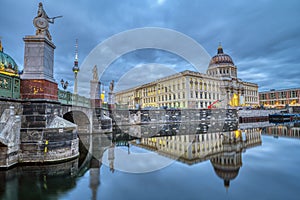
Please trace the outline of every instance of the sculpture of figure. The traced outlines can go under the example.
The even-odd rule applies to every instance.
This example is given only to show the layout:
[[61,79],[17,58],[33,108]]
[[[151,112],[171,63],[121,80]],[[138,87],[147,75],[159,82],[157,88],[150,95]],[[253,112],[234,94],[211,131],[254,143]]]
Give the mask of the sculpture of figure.
[[93,79],[94,81],[98,81],[99,79],[97,70],[97,66],[95,65],[93,69]]
[[110,93],[112,93],[114,88],[114,81],[113,79],[110,83],[109,90],[110,88]]
[[54,18],[49,18],[44,9],[43,10],[43,5],[41,1],[39,4],[39,6],[37,16],[35,18],[41,17],[47,20],[48,22],[53,24],[54,22]]
[[49,24],[47,23],[54,23],[54,19],[62,17],[63,16],[52,17],[54,18],[49,18],[44,9],[43,10],[43,5],[40,1],[38,10],[37,14],[38,15],[34,18],[33,23],[36,28],[36,35],[40,35],[48,37],[51,41],[52,38],[49,31],[48,30]]

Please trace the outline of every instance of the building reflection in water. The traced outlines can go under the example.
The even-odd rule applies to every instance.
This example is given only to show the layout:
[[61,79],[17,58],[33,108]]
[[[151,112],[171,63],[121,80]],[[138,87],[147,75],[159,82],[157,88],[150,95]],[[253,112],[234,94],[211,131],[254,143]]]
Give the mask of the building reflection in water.
[[242,152],[249,148],[261,145],[261,129],[257,128],[249,128],[251,129],[231,131],[208,133],[203,134],[162,136],[160,137],[143,138],[131,141],[131,144],[159,153],[159,154],[179,161],[186,164],[190,165],[209,160],[211,163],[217,176],[224,180],[224,186],[229,188],[230,181],[237,177],[239,170],[242,165]]
[[263,128],[262,134],[271,135],[275,137],[283,137],[296,138],[300,138],[300,122],[291,122],[293,123],[281,124],[277,124],[273,126],[270,126]]

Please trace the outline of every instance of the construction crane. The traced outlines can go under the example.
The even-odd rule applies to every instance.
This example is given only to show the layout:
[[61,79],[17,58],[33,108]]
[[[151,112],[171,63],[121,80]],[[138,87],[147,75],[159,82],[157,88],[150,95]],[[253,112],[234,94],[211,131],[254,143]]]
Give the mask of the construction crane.
[[213,104],[208,105],[208,109],[212,109],[214,107],[212,106],[219,102],[221,102],[225,99],[220,99],[222,100],[217,100],[212,103]]

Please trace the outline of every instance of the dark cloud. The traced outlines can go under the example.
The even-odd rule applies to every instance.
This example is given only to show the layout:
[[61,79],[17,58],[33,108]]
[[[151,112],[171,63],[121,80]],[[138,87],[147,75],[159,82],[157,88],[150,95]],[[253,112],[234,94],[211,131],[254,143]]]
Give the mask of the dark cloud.
[[[50,1],[43,1],[45,9],[49,16],[63,15],[63,19],[57,19],[50,29],[54,42],[57,47],[55,51],[55,77],[58,82],[62,78],[71,82],[70,89],[72,89],[73,75],[72,71],[75,39],[79,38],[79,63],[82,63],[84,59],[96,45],[113,35],[130,29],[144,27],[158,27],[174,29],[189,36],[201,44],[211,55],[215,55],[218,42],[222,42],[225,53],[229,54],[238,66],[240,79],[258,83],[261,90],[295,87],[300,87],[298,80],[300,70],[299,66],[300,60],[300,25],[298,21],[300,17],[300,1],[296,0],[282,1],[263,0],[243,1],[237,0],[229,1],[206,0],[202,1],[196,0],[175,1],[167,0],[146,0],[142,1],[130,0],[119,1],[115,0],[93,0],[89,1],[81,0],[76,1],[70,0],[52,0]],[[27,1],[7,0],[1,0],[1,6],[2,10],[0,14],[0,35],[6,52],[11,55],[22,69],[23,63],[24,45],[22,38],[26,35],[31,35],[35,32],[32,21],[37,12],[38,0]],[[103,81],[108,83],[110,79],[118,79],[133,67],[140,64],[155,63],[161,63],[169,66],[174,65],[178,72],[190,67],[181,57],[153,50],[142,53],[132,53],[128,56],[123,56],[114,62],[110,69],[104,75]]]

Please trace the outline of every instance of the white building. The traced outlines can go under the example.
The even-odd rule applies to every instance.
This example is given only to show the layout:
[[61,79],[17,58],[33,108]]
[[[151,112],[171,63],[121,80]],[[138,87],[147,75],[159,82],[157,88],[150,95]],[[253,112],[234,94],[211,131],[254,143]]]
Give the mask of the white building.
[[224,53],[221,45],[219,45],[217,55],[213,56],[209,64],[206,74],[187,70],[176,74],[159,79],[149,83],[125,90],[116,93],[116,103],[124,108],[135,108],[138,103],[142,108],[149,107],[165,107],[163,106],[179,108],[207,108],[215,106],[224,108],[242,106],[256,106],[259,104],[258,95],[258,84],[243,81],[237,77],[237,68],[234,64],[230,56]]

